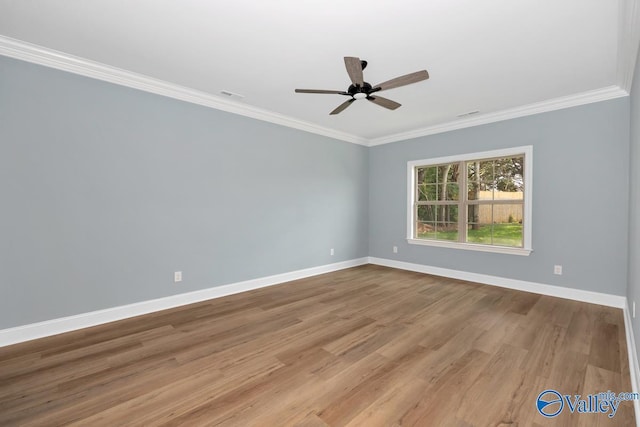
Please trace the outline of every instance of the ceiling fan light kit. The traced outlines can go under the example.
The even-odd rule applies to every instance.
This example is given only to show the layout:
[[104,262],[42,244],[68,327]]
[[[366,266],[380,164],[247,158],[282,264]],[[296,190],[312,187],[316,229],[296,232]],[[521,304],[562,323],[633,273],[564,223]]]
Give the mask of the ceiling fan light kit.
[[376,85],[372,85],[364,80],[363,71],[367,67],[368,62],[355,57],[344,57],[345,66],[352,83],[346,91],[309,89],[295,89],[295,93],[328,94],[337,94],[350,97],[351,98],[341,104],[329,114],[334,115],[340,113],[358,99],[366,99],[375,104],[390,110],[394,110],[401,106],[399,103],[379,96],[376,93],[383,90],[387,90],[419,82],[428,79],[429,75],[427,71],[423,70],[398,77]]

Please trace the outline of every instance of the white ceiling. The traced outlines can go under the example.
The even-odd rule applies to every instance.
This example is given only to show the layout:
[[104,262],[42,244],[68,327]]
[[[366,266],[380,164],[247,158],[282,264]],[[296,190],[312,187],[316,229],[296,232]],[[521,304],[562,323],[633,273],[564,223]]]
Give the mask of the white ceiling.
[[[246,96],[240,103],[298,121],[374,142],[466,121],[457,115],[478,109],[480,113],[473,118],[490,117],[532,104],[545,106],[549,100],[583,98],[585,93],[622,89],[620,68],[631,59],[620,57],[636,51],[624,48],[625,7],[636,0],[400,0],[392,1],[370,0],[233,0],[218,1],[121,0],[0,0],[0,36],[25,42],[225,98],[219,91],[226,90]],[[343,63],[343,56],[356,56],[369,62],[364,79],[373,84],[422,69],[429,70],[430,80],[381,93],[404,105],[392,112],[360,99],[336,117],[327,114],[346,99],[339,95],[294,94],[294,88],[346,90],[350,82]]]

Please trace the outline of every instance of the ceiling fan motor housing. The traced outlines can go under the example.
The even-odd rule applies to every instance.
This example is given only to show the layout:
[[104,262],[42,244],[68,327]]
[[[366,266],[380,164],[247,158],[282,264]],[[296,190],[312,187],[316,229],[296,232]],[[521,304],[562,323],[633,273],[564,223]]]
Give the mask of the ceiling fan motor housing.
[[363,82],[363,86],[355,85],[350,85],[347,91],[350,95],[353,95],[357,93],[364,93],[368,94],[372,91],[372,87],[369,83],[365,82]]
[[[367,96],[371,94],[380,90],[380,88],[379,87],[373,88],[372,85],[367,82],[363,82],[363,86],[355,85],[350,85],[347,91],[347,93],[353,97],[353,96],[357,94],[362,93],[366,94]],[[356,97],[359,98],[361,97]]]

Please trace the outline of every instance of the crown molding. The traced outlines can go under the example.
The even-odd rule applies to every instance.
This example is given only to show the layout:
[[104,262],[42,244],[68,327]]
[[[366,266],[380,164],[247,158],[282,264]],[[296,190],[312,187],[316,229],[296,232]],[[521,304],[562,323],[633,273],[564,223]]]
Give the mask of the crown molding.
[[280,125],[360,145],[368,145],[367,139],[354,135],[328,128],[256,107],[218,97],[205,92],[192,89],[140,74],[107,65],[4,36],[0,36],[0,55],[1,55],[92,78],[199,105],[249,117],[255,119]]
[[4,36],[0,36],[0,54],[9,57],[140,90],[147,92],[236,114],[364,146],[374,146],[395,142],[536,114],[627,96],[631,86],[640,33],[638,22],[640,11],[637,0],[621,0],[621,19],[625,20],[620,33],[618,75],[621,86],[612,86],[535,103],[496,112],[488,113],[423,128],[370,139],[324,127],[288,116],[220,97],[196,90],[75,56]]
[[640,6],[638,0],[619,0],[619,18],[617,73],[617,80],[620,88],[629,93],[630,93],[636,63],[640,44]]
[[548,100],[495,112],[477,115],[470,118],[462,119],[414,130],[373,139],[369,141],[369,146],[374,146],[416,138],[455,130],[537,114],[576,106],[628,96],[627,92],[616,85],[603,88]]

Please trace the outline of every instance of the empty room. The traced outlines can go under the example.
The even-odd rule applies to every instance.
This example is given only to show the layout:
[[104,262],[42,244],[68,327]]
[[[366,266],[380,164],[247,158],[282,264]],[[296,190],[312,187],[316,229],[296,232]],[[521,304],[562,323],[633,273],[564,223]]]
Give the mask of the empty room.
[[601,426],[639,426],[640,261],[640,0],[492,1],[451,0],[347,1],[161,1],[0,0],[0,426]]

